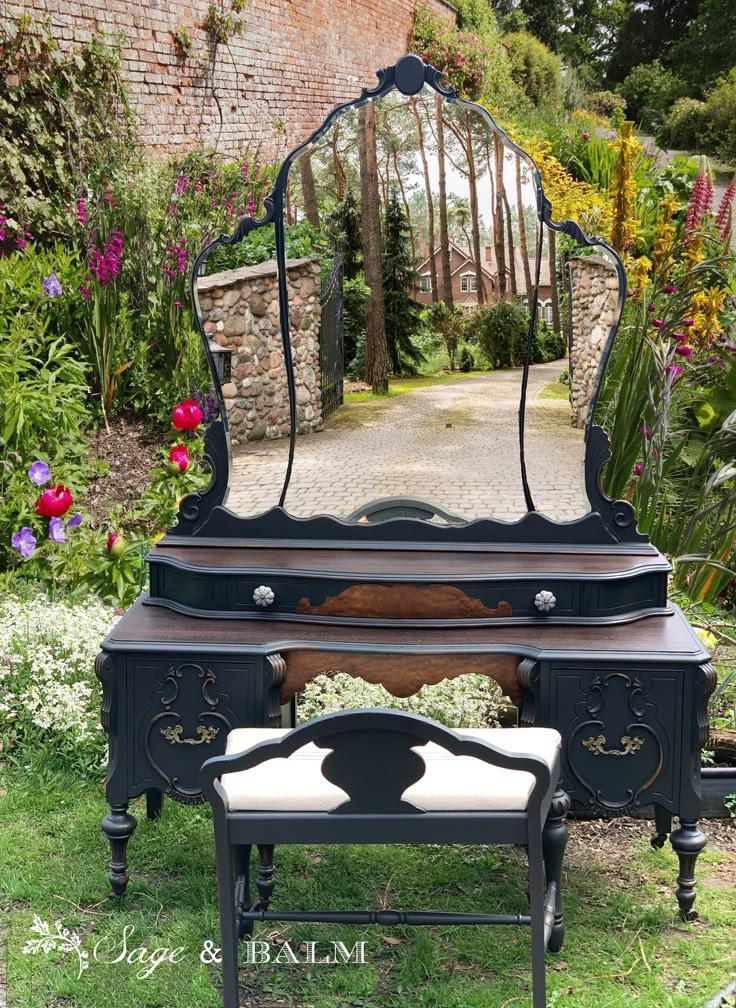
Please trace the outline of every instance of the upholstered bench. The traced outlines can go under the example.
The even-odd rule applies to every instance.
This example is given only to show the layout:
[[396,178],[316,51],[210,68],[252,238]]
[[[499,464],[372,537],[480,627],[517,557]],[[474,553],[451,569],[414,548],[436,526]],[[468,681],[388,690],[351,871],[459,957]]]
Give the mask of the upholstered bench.
[[[253,921],[307,921],[396,924],[530,924],[532,944],[533,1007],[545,1008],[544,950],[559,951],[564,932],[560,892],[560,874],[567,834],[564,819],[569,803],[557,786],[560,774],[560,735],[544,728],[450,730],[427,718],[381,709],[342,712],[314,719],[294,729],[238,729],[229,733],[226,755],[208,760],[202,767],[202,788],[213,806],[223,962],[223,998],[225,1008],[238,1007],[237,940],[251,932]],[[279,843],[512,844],[527,848],[529,864],[529,914],[504,915],[416,911],[268,911],[273,891],[273,848]],[[251,904],[249,889],[250,846],[258,846],[257,899]]]

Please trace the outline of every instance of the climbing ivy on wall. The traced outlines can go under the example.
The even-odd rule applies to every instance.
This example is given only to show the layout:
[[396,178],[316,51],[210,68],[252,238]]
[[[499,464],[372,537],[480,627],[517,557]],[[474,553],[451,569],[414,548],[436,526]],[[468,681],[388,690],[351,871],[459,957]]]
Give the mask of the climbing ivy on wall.
[[136,129],[121,74],[121,45],[96,35],[72,53],[62,52],[46,28],[37,25],[26,14],[0,25],[0,193],[6,245],[43,232],[68,233],[76,214],[76,197],[101,180],[112,167],[124,164],[135,148]]

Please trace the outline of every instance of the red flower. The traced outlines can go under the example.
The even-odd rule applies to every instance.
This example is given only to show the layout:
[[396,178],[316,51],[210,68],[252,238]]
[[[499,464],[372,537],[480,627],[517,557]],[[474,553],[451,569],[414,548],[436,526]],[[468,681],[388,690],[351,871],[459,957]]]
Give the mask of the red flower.
[[202,411],[193,399],[187,399],[174,408],[172,414],[172,422],[173,426],[177,431],[194,430],[198,427],[202,419]]
[[114,532],[109,535],[106,546],[107,552],[116,558],[121,555],[125,547],[125,541],[121,534],[117,532]]
[[169,461],[172,471],[182,473],[187,470],[190,461],[187,449],[184,445],[179,444],[172,448],[169,454]]
[[35,504],[36,512],[41,516],[50,518],[55,517],[61,517],[66,514],[73,504],[73,499],[71,493],[68,488],[62,485],[48,488],[40,495]]

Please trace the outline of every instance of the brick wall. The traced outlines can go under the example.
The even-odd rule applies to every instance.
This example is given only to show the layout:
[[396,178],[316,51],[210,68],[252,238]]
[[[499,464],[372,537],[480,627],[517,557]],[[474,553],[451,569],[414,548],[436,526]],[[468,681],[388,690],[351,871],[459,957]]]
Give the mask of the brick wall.
[[[258,146],[269,159],[283,155],[313,130],[333,105],[357,95],[362,87],[375,85],[374,70],[390,64],[407,51],[416,0],[252,0],[241,15],[243,32],[215,48],[210,35],[201,28],[209,0],[188,4],[181,0],[130,0],[26,0],[3,8],[11,13],[25,12],[37,19],[47,18],[55,38],[67,49],[97,30],[124,35],[124,69],[130,84],[144,142],[159,153],[184,152],[200,142],[227,154]],[[194,44],[185,58],[172,35],[182,26],[189,31]],[[454,20],[455,11],[446,0],[430,0],[430,6]]]

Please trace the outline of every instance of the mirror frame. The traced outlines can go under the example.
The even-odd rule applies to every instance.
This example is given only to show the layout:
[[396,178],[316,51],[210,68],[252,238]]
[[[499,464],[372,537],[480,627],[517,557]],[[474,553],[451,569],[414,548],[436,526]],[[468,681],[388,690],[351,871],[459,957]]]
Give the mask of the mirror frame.
[[[631,503],[611,499],[601,490],[600,473],[610,456],[610,442],[604,430],[593,422],[602,377],[616,334],[626,294],[626,277],[620,257],[605,241],[586,235],[575,220],[554,221],[552,207],[544,194],[540,173],[532,158],[509,138],[483,106],[458,97],[454,88],[442,86],[440,72],[416,55],[408,53],[394,65],[377,71],[378,86],[363,89],[359,97],[335,107],[313,133],[283,160],[272,191],[265,199],[263,217],[241,217],[231,235],[221,235],[203,248],[193,263],[190,279],[190,297],[219,407],[219,415],[206,432],[204,458],[211,471],[211,482],[205,489],[186,495],[181,501],[176,524],[166,536],[167,543],[226,540],[248,543],[278,539],[302,546],[346,545],[367,547],[380,543],[416,548],[417,544],[462,548],[515,544],[517,548],[626,547],[627,552],[652,550],[647,537],[637,531]],[[508,150],[520,156],[531,166],[537,199],[538,219],[551,230],[568,235],[583,247],[605,250],[615,266],[619,283],[617,310],[601,355],[584,432],[584,480],[591,511],[571,521],[559,522],[536,511],[527,481],[524,454],[525,409],[532,342],[537,317],[539,280],[544,231],[542,226],[537,244],[536,274],[519,405],[519,446],[523,489],[528,513],[512,522],[483,517],[460,525],[437,525],[418,518],[401,517],[374,524],[352,523],[329,514],[299,518],[283,509],[293,464],[296,440],[296,393],[291,349],[284,230],[285,191],[289,172],[296,159],[326,133],[339,117],[395,90],[406,96],[417,95],[426,86],[445,101],[477,111]],[[225,405],[199,302],[197,283],[211,252],[219,246],[237,244],[258,228],[274,225],[281,333],[289,396],[290,438],[288,461],[278,505],[256,516],[240,516],[225,508],[233,462]]]

